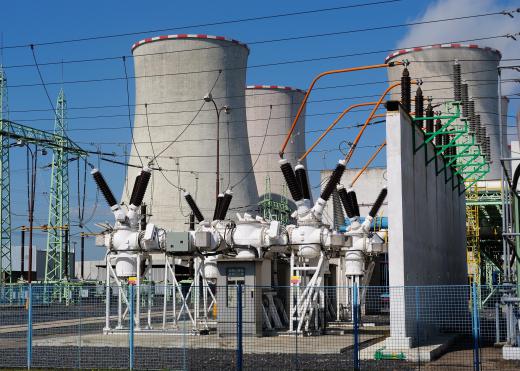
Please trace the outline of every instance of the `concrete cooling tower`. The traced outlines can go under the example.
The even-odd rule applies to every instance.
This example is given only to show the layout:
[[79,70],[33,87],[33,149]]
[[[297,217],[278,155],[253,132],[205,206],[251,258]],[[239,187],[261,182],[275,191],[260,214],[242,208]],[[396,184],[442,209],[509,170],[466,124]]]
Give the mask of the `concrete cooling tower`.
[[[251,159],[254,164],[254,172],[256,184],[261,199],[265,193],[267,178],[269,178],[271,194],[275,201],[279,200],[285,186],[285,181],[280,170],[278,153],[287,133],[290,128],[305,94],[305,92],[301,90],[283,86],[269,85],[251,85],[246,88],[247,125],[249,137],[249,144],[251,151]],[[284,157],[295,167],[298,158],[305,152],[305,111],[303,111],[298,122],[293,135],[286,149]],[[287,190],[285,196],[289,196]]]
[[[501,57],[500,51],[486,47],[482,47],[472,44],[442,44],[401,50],[390,55],[386,58],[386,62],[407,60],[411,63],[408,67],[411,79],[423,79],[422,91],[425,97],[432,96],[434,104],[446,101],[453,100],[453,64],[455,60],[460,62],[462,74],[462,82],[468,84],[469,97],[475,101],[475,112],[481,116],[481,123],[486,125],[487,135],[490,139],[491,163],[491,170],[485,179],[499,179],[501,170],[500,161],[499,113],[498,100],[498,67]],[[391,83],[400,81],[403,68],[401,65],[388,69],[388,75]],[[393,91],[392,99],[400,99],[400,91],[398,87]],[[412,97],[416,88],[412,85]],[[504,148],[507,148],[507,143],[504,143]]]
[[[158,157],[149,166],[164,169],[154,171],[145,200],[152,215],[150,221],[166,229],[175,230],[184,230],[188,229],[189,209],[178,187],[186,189],[196,201],[206,220],[211,220],[215,206],[216,182],[217,109],[220,114],[220,193],[244,178],[234,189],[229,216],[237,212],[256,207],[258,196],[251,163],[247,131],[244,92],[248,47],[238,41],[218,36],[181,34],[155,37],[142,40],[132,46],[135,67],[136,105],[133,136],[137,146],[132,146],[130,164],[139,165],[138,153],[142,157],[145,165],[154,157]],[[139,168],[129,168],[123,199],[127,201]],[[210,91],[216,106],[211,101],[205,102],[204,98]],[[223,106],[228,106],[232,109],[227,113]]]

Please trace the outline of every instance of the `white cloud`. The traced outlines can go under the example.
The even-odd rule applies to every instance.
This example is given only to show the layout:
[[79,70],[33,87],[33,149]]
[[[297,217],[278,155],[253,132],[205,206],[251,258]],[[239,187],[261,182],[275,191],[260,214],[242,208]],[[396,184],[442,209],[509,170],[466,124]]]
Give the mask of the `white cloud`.
[[[503,15],[476,18],[412,26],[406,34],[398,43],[399,48],[442,43],[453,41],[469,40],[498,35],[512,34],[520,31],[520,14],[515,13],[515,18]],[[448,18],[509,10],[518,8],[518,2],[506,2],[494,0],[437,0],[427,7],[424,13],[411,22],[416,22],[428,20]],[[520,37],[517,42],[510,38],[499,38],[472,42],[481,46],[491,47],[502,51],[502,59],[515,58],[520,58]],[[504,84],[503,89],[504,94],[511,94],[514,90],[518,90],[517,84]],[[520,61],[502,61],[502,65],[519,64]],[[502,75],[507,78],[512,76],[512,72],[506,72]],[[518,79],[518,72],[513,72],[514,76]]]

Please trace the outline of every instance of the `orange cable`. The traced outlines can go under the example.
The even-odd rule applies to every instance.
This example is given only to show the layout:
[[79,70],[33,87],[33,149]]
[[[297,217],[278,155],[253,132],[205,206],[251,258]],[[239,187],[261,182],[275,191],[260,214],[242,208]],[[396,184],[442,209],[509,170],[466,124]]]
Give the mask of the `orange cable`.
[[299,159],[300,162],[304,160],[308,155],[321,141],[332,129],[348,112],[355,108],[363,106],[375,105],[378,102],[366,102],[364,103],[354,104],[345,109],[329,126],[321,135],[309,148]]
[[361,175],[365,172],[368,167],[376,157],[379,153],[386,145],[386,139],[378,148],[375,152],[360,171],[358,172],[352,181],[350,186],[352,187]]
[[356,148],[358,143],[360,140],[362,135],[369,123],[372,119],[383,100],[390,91],[398,86],[401,85],[400,81],[389,86],[384,92],[381,96],[376,104],[373,108],[369,116],[359,131],[349,151],[345,157],[345,166],[349,162]]
[[296,116],[286,137],[281,147],[279,154],[281,158],[283,158],[283,154],[292,134],[301,115],[306,104],[308,98],[314,86],[318,80],[325,76],[342,73],[358,71],[381,68],[389,67],[404,64],[401,62],[394,62],[387,64],[382,64],[362,66],[343,69],[326,71],[321,73],[313,79],[297,112]]

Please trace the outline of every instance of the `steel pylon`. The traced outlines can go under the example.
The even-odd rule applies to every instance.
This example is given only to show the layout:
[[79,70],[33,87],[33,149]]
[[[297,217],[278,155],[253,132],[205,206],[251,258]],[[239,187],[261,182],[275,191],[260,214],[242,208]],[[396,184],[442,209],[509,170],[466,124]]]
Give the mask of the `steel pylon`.
[[11,224],[10,201],[9,155],[9,135],[4,135],[5,129],[4,120],[8,120],[8,107],[7,80],[2,66],[0,64],[0,154],[1,158],[0,173],[0,221],[1,225],[0,238],[0,283],[10,283],[12,280],[12,264],[11,241]]
[[58,281],[64,280],[65,264],[68,264],[68,257],[66,256],[65,235],[70,227],[69,202],[69,173],[68,169],[69,157],[67,146],[66,134],[67,126],[66,115],[67,103],[63,90],[60,90],[57,101],[55,122],[54,129],[55,140],[57,145],[53,150],[53,155],[51,179],[49,207],[48,230],[46,251],[45,282]]

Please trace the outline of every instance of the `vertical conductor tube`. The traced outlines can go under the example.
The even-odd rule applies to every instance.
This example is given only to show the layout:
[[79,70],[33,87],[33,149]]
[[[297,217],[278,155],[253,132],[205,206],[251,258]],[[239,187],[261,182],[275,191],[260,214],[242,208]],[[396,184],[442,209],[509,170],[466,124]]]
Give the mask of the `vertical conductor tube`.
[[220,193],[219,193],[217,197],[215,207],[213,216],[213,220],[217,220],[217,217],[219,213],[219,211],[221,207],[224,196],[224,194]]
[[381,190],[381,191],[371,209],[369,213],[369,216],[373,218],[376,216],[386,197],[388,192],[386,187]]
[[[438,148],[439,147],[443,145],[443,135],[441,134],[437,134],[435,137],[435,144]],[[435,124],[435,132],[436,132],[440,131],[442,127],[442,123],[441,119],[436,119]]]
[[339,183],[343,174],[345,170],[345,162],[344,160],[340,160],[337,165],[329,179],[329,180],[321,194],[320,198],[325,201],[328,201],[333,191]]
[[232,191],[228,189],[224,194],[224,196],[217,217],[218,220],[224,220],[226,217],[232,198]]
[[407,113],[410,113],[411,109],[411,80],[409,72],[407,68],[405,67],[402,74],[401,81],[401,103],[403,107]]
[[186,192],[185,191],[184,196],[184,197],[189,206],[196,218],[197,218],[198,222],[203,222],[204,218],[194,199],[192,197],[190,193]]
[[475,109],[475,103],[473,100],[469,100],[468,103],[468,110],[470,126],[470,132],[472,132],[477,138],[477,131]]
[[459,102],[462,100],[461,83],[462,85],[461,78],[461,66],[458,62],[457,60],[453,65],[453,82],[454,96],[454,100]]
[[359,217],[360,215],[359,205],[357,200],[357,196],[354,190],[352,188],[348,190],[347,194],[350,200],[350,202],[353,208],[354,216],[355,216]]
[[287,184],[292,198],[295,202],[300,201],[303,197],[300,187],[298,183],[294,172],[289,162],[285,159],[281,159],[279,162],[282,173]]
[[303,198],[306,199],[310,200],[311,196],[310,195],[310,190],[308,182],[307,173],[303,165],[302,164],[298,164],[295,168],[295,173],[296,179],[300,187]]
[[[421,88],[419,84],[416,91],[415,102],[415,116],[416,118],[420,118],[424,117],[424,102],[423,93]],[[422,120],[417,122],[418,126],[422,127]]]
[[345,223],[345,217],[344,215],[342,203],[338,192],[336,188],[332,194],[333,217],[333,228],[335,231],[339,231],[340,227],[344,225]]
[[117,202],[113,194],[101,173],[98,169],[92,169],[91,173],[98,187],[101,191],[102,192],[105,199],[109,206],[111,207],[116,206]]
[[348,218],[351,219],[355,217],[354,209],[351,202],[346,190],[343,185],[338,185],[337,190],[344,208],[346,213],[347,213]]
[[138,175],[135,179],[134,184],[132,190],[131,196],[129,201],[129,205],[134,204],[136,195],[140,180],[140,175]]
[[431,99],[429,99],[428,104],[428,105],[426,108],[425,114],[428,118],[426,121],[426,132],[428,133],[432,133],[434,130],[434,118],[433,120],[434,113],[433,108],[431,103]]
[[474,116],[476,133],[477,135],[477,140],[478,142],[481,146],[481,148],[484,148],[483,145],[485,135],[483,129],[482,131],[481,123],[481,119],[480,115],[476,114]]
[[469,103],[468,88],[468,84],[465,83],[461,85],[461,89],[462,109],[462,116],[466,118],[469,118],[470,114],[469,109]]
[[148,184],[151,176],[151,171],[147,168],[143,168],[139,177],[139,181],[137,191],[136,190],[134,201],[130,204],[136,206],[140,206],[142,202],[147,189]]
[[145,230],[147,225],[147,206],[146,204],[142,204],[140,208],[140,228],[141,230]]

